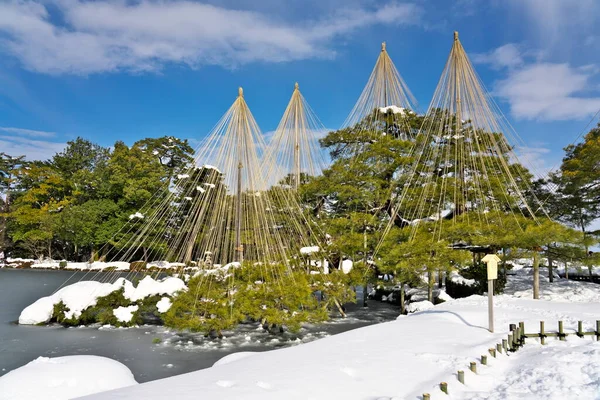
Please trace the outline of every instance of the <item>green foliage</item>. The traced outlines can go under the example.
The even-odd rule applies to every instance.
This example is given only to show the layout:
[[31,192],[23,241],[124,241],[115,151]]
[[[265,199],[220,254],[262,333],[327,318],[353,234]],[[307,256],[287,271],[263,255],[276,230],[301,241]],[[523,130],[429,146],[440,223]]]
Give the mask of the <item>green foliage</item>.
[[[342,273],[327,276],[307,274],[303,269],[290,269],[283,265],[270,265],[268,271],[259,266],[246,263],[239,267],[232,267],[227,271],[219,270],[192,278],[188,284],[189,290],[174,297],[172,306],[164,316],[165,324],[176,329],[195,331],[218,336],[224,330],[229,329],[244,321],[254,321],[259,322],[270,331],[285,327],[291,331],[297,331],[303,323],[325,321],[328,317],[328,311],[335,307],[335,303],[342,304],[352,299],[347,279]],[[318,290],[323,293],[323,301],[319,302],[313,293]]]

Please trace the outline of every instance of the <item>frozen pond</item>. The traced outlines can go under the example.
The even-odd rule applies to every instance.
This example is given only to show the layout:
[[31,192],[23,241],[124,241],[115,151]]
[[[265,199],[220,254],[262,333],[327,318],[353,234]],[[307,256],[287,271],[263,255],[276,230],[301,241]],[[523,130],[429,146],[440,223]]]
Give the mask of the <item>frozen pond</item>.
[[[212,366],[218,360],[226,355],[240,351],[264,351],[309,341],[367,325],[394,319],[398,314],[398,308],[372,301],[367,308],[349,307],[347,319],[335,319],[328,323],[316,326],[307,326],[297,334],[270,335],[264,332],[255,324],[245,325],[234,331],[226,332],[223,340],[207,340],[201,335],[180,334],[158,326],[147,326],[125,329],[99,329],[95,327],[65,328],[58,326],[39,327],[33,326],[20,326],[15,323],[22,309],[41,297],[48,295],[71,277],[71,283],[79,280],[86,274],[61,271],[0,269],[0,376],[40,356],[54,357],[80,354],[105,356],[122,362],[132,370],[138,383],[163,378]],[[96,275],[89,274],[85,279],[90,279]],[[152,343],[160,339],[160,344]]]

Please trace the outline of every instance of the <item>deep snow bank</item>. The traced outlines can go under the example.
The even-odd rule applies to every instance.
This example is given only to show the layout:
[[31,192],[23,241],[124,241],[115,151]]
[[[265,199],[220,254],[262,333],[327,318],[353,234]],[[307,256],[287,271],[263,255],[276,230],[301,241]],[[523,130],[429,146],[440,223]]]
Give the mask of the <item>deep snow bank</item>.
[[94,356],[67,356],[54,358],[40,357],[22,367],[8,373],[0,378],[0,399],[11,400],[69,399],[109,390],[120,388],[137,384],[130,370],[124,365],[109,358]]
[[[358,329],[299,346],[227,360],[211,368],[133,387],[95,395],[92,399],[161,399],[166,398],[193,399],[201,392],[204,398],[233,399],[364,399],[417,398],[424,392],[431,392],[433,400],[447,398],[438,389],[439,382],[448,381],[452,393],[466,395],[465,388],[460,388],[455,377],[457,369],[465,370],[470,387],[476,389],[480,378],[468,371],[469,362],[475,361],[491,347],[506,337],[509,323],[524,321],[528,330],[535,329],[541,319],[546,320],[546,330],[550,332],[560,319],[564,322],[566,332],[576,328],[578,319],[584,321],[584,329],[593,330],[595,320],[600,318],[600,303],[562,303],[513,298],[505,295],[495,297],[496,333],[487,332],[487,299],[479,295],[447,302],[428,310],[400,317],[395,321]],[[534,387],[522,398],[536,398]],[[574,339],[591,343],[590,339]]]
[[[160,280],[155,280],[149,276],[145,276],[136,287],[129,281],[121,277],[114,283],[104,283],[93,281],[81,281],[67,286],[59,290],[50,296],[42,297],[22,311],[19,318],[19,324],[34,324],[47,323],[52,317],[54,306],[62,301],[69,311],[64,314],[66,318],[78,318],[86,308],[93,306],[97,303],[98,298],[106,296],[115,291],[124,288],[124,297],[134,302],[155,295],[172,295],[181,290],[186,290],[186,284],[179,278],[170,277]],[[124,315],[121,310],[118,317],[120,321]]]

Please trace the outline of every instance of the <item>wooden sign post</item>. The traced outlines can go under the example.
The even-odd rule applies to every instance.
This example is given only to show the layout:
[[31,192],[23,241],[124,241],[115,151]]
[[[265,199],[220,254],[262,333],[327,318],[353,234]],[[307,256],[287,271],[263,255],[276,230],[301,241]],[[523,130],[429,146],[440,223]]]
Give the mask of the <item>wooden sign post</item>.
[[487,264],[488,291],[488,309],[489,331],[493,333],[494,331],[493,304],[494,280],[497,279],[498,262],[502,260],[495,254],[488,254],[480,260]]

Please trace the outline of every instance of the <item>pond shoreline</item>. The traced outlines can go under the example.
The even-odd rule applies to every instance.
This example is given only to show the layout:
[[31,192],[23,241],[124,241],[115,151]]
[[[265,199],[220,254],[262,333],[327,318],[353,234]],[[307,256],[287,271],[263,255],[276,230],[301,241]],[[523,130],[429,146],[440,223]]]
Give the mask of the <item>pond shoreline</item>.
[[[0,376],[31,361],[39,356],[54,357],[79,354],[100,355],[120,361],[131,369],[139,383],[207,368],[226,355],[240,351],[266,351],[307,342],[353,329],[395,319],[399,313],[398,308],[384,303],[369,302],[370,307],[363,308],[348,306],[348,319],[336,318],[324,324],[304,326],[299,334],[286,333],[274,335],[264,331],[258,324],[244,324],[232,331],[226,331],[223,339],[207,339],[201,334],[173,331],[161,325],[146,325],[128,328],[109,328],[95,325],[91,326],[66,328],[55,324],[48,326],[29,326],[14,324],[23,308],[40,298],[49,295],[67,280],[78,281],[82,276],[92,280],[95,275],[81,271],[45,270],[1,268],[0,273],[0,301],[5,305],[0,311]],[[117,272],[115,276],[131,273],[127,271]],[[106,277],[106,274],[99,274],[98,279]]]

